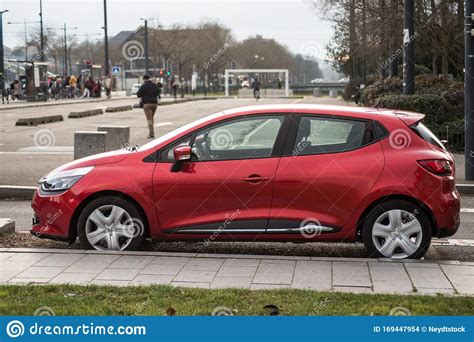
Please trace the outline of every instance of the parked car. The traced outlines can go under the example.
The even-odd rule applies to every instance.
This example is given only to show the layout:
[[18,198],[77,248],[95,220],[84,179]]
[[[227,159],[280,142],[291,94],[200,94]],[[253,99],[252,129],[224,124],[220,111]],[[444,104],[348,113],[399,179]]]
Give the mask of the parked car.
[[78,238],[84,248],[102,250],[133,250],[139,248],[144,239],[232,241],[322,241],[363,242],[370,256],[394,258],[421,258],[429,247],[432,237],[446,237],[455,234],[460,224],[460,198],[455,186],[454,158],[422,122],[423,114],[367,108],[312,105],[274,105],[239,108],[208,116],[177,129],[137,149],[126,149],[92,156],[65,164],[42,178],[32,200],[34,215],[32,233],[40,237],[59,239],[72,242]]
[[132,96],[136,96],[137,93],[141,86],[141,84],[134,84],[131,88],[131,94]]
[[243,80],[241,83],[241,88],[248,89],[250,86],[249,81],[247,80]]
[[309,82],[313,84],[318,83],[323,83],[324,81],[324,79],[322,78],[316,78],[312,80]]

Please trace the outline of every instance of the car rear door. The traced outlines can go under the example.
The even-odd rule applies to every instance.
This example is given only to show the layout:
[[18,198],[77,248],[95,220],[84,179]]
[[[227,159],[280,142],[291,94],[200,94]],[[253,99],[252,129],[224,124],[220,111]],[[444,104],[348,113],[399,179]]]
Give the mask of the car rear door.
[[384,155],[376,137],[384,132],[377,122],[344,117],[295,114],[293,128],[288,137],[286,146],[275,176],[274,193],[268,231],[276,233],[301,233],[305,226],[318,226],[318,235],[336,233],[342,228],[359,203],[369,192],[381,174],[384,163]]

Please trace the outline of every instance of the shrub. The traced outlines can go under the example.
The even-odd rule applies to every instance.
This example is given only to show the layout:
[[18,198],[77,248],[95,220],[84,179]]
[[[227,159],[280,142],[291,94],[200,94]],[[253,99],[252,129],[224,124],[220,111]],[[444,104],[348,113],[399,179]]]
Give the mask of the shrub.
[[366,106],[374,106],[375,100],[381,96],[385,95],[394,94],[401,94],[403,91],[403,81],[398,78],[388,78],[381,80],[377,81],[371,85],[366,87],[362,92],[361,97],[361,102]]

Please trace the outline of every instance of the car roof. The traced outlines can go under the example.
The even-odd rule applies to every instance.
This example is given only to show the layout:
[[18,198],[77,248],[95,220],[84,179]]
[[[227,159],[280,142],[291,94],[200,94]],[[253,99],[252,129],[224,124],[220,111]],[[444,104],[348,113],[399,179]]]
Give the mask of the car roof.
[[235,108],[223,111],[223,115],[228,116],[251,114],[276,113],[314,114],[331,115],[336,115],[369,119],[374,119],[375,114],[378,119],[392,119],[397,117],[407,124],[409,125],[419,121],[424,118],[424,114],[412,112],[377,108],[363,107],[356,106],[308,104],[280,104],[276,105],[259,105]]

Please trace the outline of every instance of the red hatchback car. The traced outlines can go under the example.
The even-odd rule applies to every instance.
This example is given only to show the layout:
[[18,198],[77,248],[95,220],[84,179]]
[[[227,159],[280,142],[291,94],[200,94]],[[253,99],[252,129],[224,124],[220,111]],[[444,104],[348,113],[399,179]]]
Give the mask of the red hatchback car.
[[138,248],[144,239],[169,240],[175,239],[278,241],[318,241],[363,242],[370,256],[393,258],[419,258],[426,252],[433,237],[452,236],[460,225],[460,197],[455,187],[454,160],[441,143],[421,122],[422,114],[368,108],[309,105],[275,105],[233,109],[209,116],[177,129],[139,148],[120,150],[77,160],[60,167],[41,179],[31,204],[35,213],[31,232],[40,237],[59,239],[72,242],[78,237],[84,248],[103,250],[133,250]]

